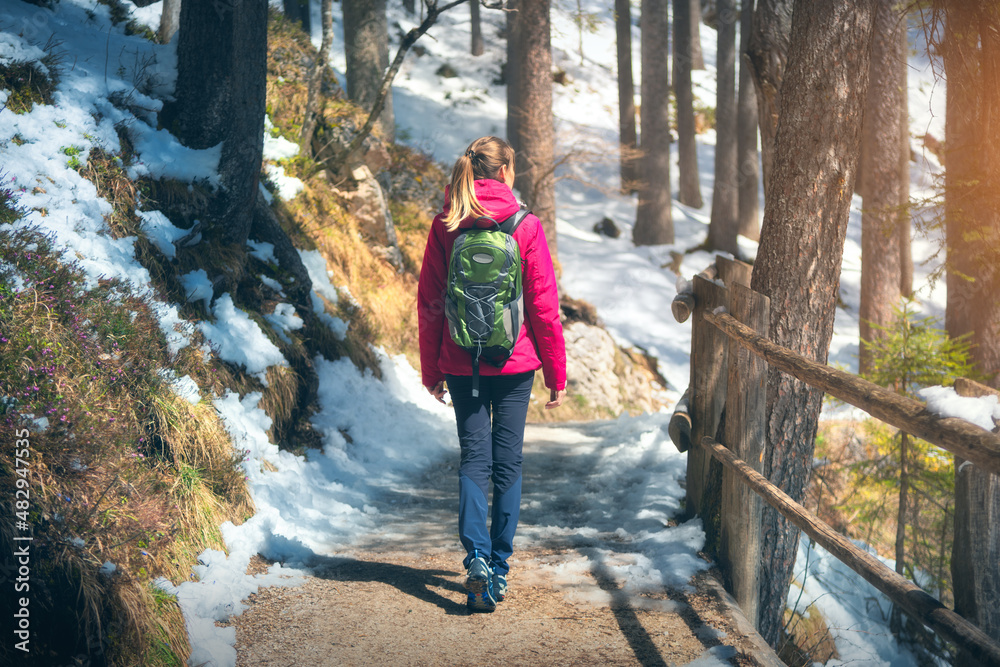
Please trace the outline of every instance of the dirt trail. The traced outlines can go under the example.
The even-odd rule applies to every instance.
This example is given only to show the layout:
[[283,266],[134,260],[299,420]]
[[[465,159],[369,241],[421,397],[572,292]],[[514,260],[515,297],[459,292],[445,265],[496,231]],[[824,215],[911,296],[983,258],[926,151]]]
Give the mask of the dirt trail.
[[[705,665],[729,664],[740,665],[773,664],[774,657],[761,650],[759,637],[749,634],[703,573],[695,581],[695,592],[668,591],[629,597],[601,561],[593,561],[584,577],[592,592],[554,583],[545,564],[565,561],[570,545],[540,542],[516,552],[511,562],[509,597],[491,614],[470,614],[466,611],[460,546],[455,533],[456,473],[453,465],[443,465],[428,472],[420,498],[394,499],[395,519],[341,556],[317,559],[306,582],[297,587],[264,589],[249,598],[249,609],[230,621],[237,631],[237,666],[444,665],[502,664],[509,665],[683,665],[696,660]],[[554,447],[546,438],[553,427],[530,426],[526,447],[526,473],[534,447]]]

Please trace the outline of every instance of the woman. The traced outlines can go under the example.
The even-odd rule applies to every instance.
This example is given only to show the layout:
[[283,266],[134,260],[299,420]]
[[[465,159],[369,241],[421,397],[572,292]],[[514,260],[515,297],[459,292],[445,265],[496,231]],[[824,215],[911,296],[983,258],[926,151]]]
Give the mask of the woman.
[[[459,472],[459,534],[467,554],[464,561],[469,610],[490,612],[506,597],[508,565],[519,515],[523,435],[534,374],[541,367],[550,394],[546,409],[558,408],[564,397],[566,380],[564,339],[559,314],[557,286],[550,254],[539,218],[528,214],[512,233],[521,255],[525,319],[509,359],[500,369],[484,363],[479,369],[478,391],[473,391],[473,359],[451,339],[445,320],[444,296],[453,245],[462,230],[493,224],[479,218],[485,215],[500,223],[520,211],[511,189],[514,179],[514,151],[504,140],[490,136],[475,140],[455,163],[442,212],[435,217],[430,230],[419,281],[418,306],[422,382],[429,392],[443,403],[446,383],[455,409],[461,452]],[[487,530],[488,488],[491,478],[494,484],[491,520]]]

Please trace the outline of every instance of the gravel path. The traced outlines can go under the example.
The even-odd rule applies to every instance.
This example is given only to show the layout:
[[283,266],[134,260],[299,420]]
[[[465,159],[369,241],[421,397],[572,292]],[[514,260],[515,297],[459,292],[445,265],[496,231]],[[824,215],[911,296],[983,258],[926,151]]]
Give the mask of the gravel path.
[[[385,498],[381,513],[390,518],[381,530],[337,557],[320,557],[312,564],[312,574],[300,587],[263,589],[248,600],[250,608],[230,622],[236,629],[238,666],[443,665],[684,665],[694,661],[701,667],[723,664],[758,665],[773,660],[727,605],[706,572],[695,578],[692,590],[626,595],[619,582],[592,552],[563,543],[535,543],[517,551],[511,561],[509,596],[493,614],[469,614],[466,610],[460,547],[455,533],[456,471],[451,463],[427,472],[419,494]],[[529,426],[526,460],[544,450],[550,455],[559,456],[549,435],[554,427]],[[588,566],[572,585],[555,583],[550,573],[574,557]],[[267,566],[260,558],[251,567]]]

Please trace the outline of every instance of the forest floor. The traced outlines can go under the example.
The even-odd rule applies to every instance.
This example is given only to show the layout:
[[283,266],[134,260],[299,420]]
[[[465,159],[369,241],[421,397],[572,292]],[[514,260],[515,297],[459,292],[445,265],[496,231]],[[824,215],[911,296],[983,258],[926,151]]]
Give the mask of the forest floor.
[[[598,563],[584,574],[593,594],[581,594],[580,581],[572,585],[557,581],[547,563],[564,558],[573,546],[539,543],[520,550],[511,558],[509,597],[492,614],[470,614],[465,606],[464,575],[456,535],[454,466],[442,466],[425,477],[422,499],[347,552],[311,562],[310,574],[300,586],[262,589],[247,600],[248,610],[228,621],[236,630],[237,666],[390,665],[456,665],[488,663],[514,665],[693,665],[773,665],[777,660],[716,583],[711,570],[698,573],[687,589],[628,595],[620,582]],[[257,556],[250,567],[262,572],[268,564]],[[533,446],[530,434],[524,447],[527,459]]]

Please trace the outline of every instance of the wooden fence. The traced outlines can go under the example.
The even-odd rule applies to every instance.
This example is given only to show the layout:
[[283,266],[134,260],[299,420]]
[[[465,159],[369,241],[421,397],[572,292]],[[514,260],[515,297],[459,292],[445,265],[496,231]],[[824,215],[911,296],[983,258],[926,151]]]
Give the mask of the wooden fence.
[[[680,323],[692,318],[691,378],[689,388],[673,413],[669,430],[674,444],[682,451],[689,451],[687,478],[687,506],[693,514],[705,514],[713,503],[719,506],[718,560],[734,595],[750,622],[759,623],[759,581],[766,545],[761,544],[761,516],[765,502],[888,597],[896,605],[983,664],[1000,667],[1000,643],[837,532],[766,479],[763,468],[768,365],[839,398],[904,431],[939,446],[1000,477],[1000,437],[966,421],[931,414],[923,404],[855,376],[808,359],[768,340],[769,299],[749,289],[751,266],[718,256],[714,265],[693,278],[691,288],[675,296],[671,311]],[[721,493],[708,493],[710,460],[714,456],[723,466]],[[982,563],[981,567],[997,567],[997,563]],[[721,444],[716,438],[722,421]]]

